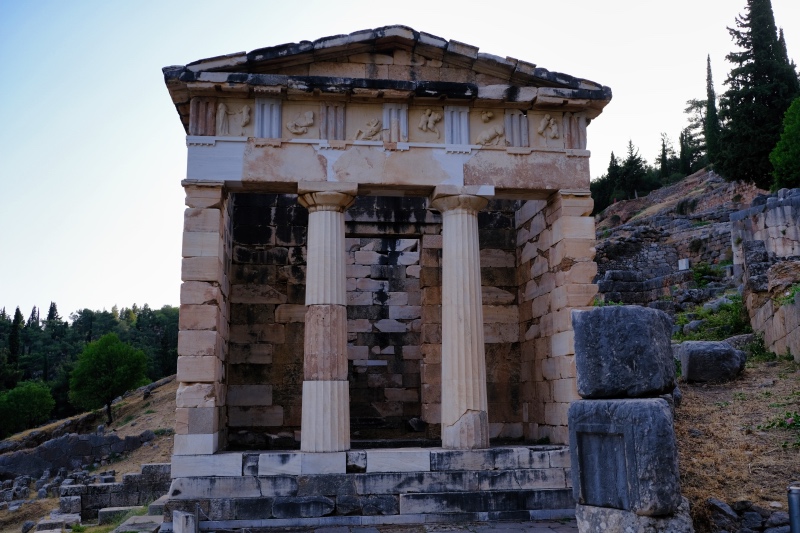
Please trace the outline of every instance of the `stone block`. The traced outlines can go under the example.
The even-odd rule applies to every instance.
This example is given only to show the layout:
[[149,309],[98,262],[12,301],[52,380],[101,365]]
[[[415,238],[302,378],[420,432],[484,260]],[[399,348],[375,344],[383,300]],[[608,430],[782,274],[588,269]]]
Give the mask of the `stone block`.
[[401,473],[382,473],[362,474],[355,476],[356,493],[361,494],[379,494],[455,492],[474,491],[479,490],[478,473],[467,471],[451,471],[449,472],[425,472],[417,474]]
[[293,322],[300,323],[305,322],[305,318],[307,309],[305,305],[295,304],[282,304],[277,306],[275,313],[275,322],[280,323],[289,323]]
[[218,357],[213,356],[179,356],[177,362],[177,374],[176,378],[178,382],[214,383],[222,380],[223,372],[222,363]]
[[182,255],[184,258],[193,257],[221,257],[223,245],[220,234],[216,232],[184,232],[182,243]]
[[422,449],[380,449],[380,450],[367,450],[367,473],[386,472],[411,472],[430,471],[431,465],[430,451]]
[[556,310],[568,307],[585,307],[591,304],[598,291],[598,286],[593,284],[567,284],[569,285],[559,286],[554,289],[551,294],[551,309]]
[[196,514],[182,511],[176,510],[172,512],[172,527],[173,533],[197,533],[199,530],[198,518]]
[[293,518],[305,518],[320,517],[332,514],[335,507],[335,503],[332,499],[322,496],[299,496],[295,497],[278,497],[273,500],[273,516],[280,519]]
[[181,284],[180,297],[180,301],[181,305],[204,305],[222,304],[222,299],[219,286],[206,282],[196,281],[186,281]]
[[207,434],[216,433],[219,429],[219,415],[218,408],[214,407],[210,408],[176,408],[176,421],[175,430],[176,434]]
[[302,454],[298,453],[287,452],[285,453],[271,453],[259,454],[258,459],[258,476],[264,476],[289,475],[301,475]]
[[316,474],[331,474],[346,473],[346,452],[331,452],[329,453],[303,453],[301,456],[301,473],[305,475]]
[[224,405],[224,389],[218,384],[196,383],[189,383],[185,384],[181,383],[178,388],[176,396],[176,406],[189,408],[194,407],[215,407]]
[[631,398],[657,395],[670,392],[675,386],[675,371],[671,346],[672,322],[667,314],[658,310],[637,306],[606,306],[587,311],[573,311],[572,319],[575,336],[575,360],[577,371],[578,393],[585,398]]
[[184,305],[180,305],[179,322],[179,330],[218,330],[220,314],[219,309],[216,305]]
[[577,504],[575,513],[579,533],[591,533],[603,531],[616,531],[628,533],[694,533],[693,523],[690,515],[688,499],[683,498],[681,504],[674,513],[663,517],[640,516],[633,512],[615,509]]
[[187,208],[184,212],[184,232],[219,232],[221,224],[221,211],[218,209],[209,209]]
[[555,469],[529,469],[482,471],[478,473],[481,491],[517,490],[523,488],[527,490],[560,489],[567,488],[565,473],[564,469],[557,468]]
[[551,357],[556,358],[564,356],[572,356],[575,352],[575,336],[573,331],[564,331],[550,336],[550,353]]
[[593,217],[584,217],[562,216],[552,223],[552,243],[555,244],[560,242],[565,239],[593,239],[595,235],[595,222]]
[[173,456],[184,455],[195,455],[214,454],[219,448],[219,433],[214,433],[210,434],[174,434]]
[[171,475],[172,478],[207,477],[241,476],[243,465],[242,461],[243,455],[240,453],[225,452],[220,454],[191,456],[193,455],[174,456],[172,460]]
[[267,406],[237,407],[232,406],[228,408],[228,422],[231,427],[250,427],[254,426],[267,427],[276,427],[284,425],[284,407],[276,405],[271,405]]
[[124,507],[111,507],[100,509],[98,512],[98,524],[102,525],[111,523],[131,511],[139,507],[130,507],[126,506]]
[[232,406],[268,406],[272,405],[272,385],[229,385],[227,390],[226,401],[227,405]]
[[218,349],[221,341],[218,332],[214,331],[205,331],[200,330],[196,331],[179,331],[178,336],[178,354],[181,356],[211,356],[218,355]]
[[224,277],[221,263],[219,258],[215,256],[209,257],[191,257],[183,258],[181,272],[181,280],[185,282],[188,281],[201,281],[221,283]]
[[674,347],[675,355],[680,358],[682,374],[685,379],[690,382],[720,382],[732,380],[741,373],[745,366],[746,356],[743,351],[737,350],[724,341],[686,341]]
[[585,400],[574,402],[569,408],[569,439],[571,443],[571,472],[575,499],[581,504],[625,510],[644,516],[664,516],[676,512],[681,502],[679,480],[677,449],[671,412],[666,401],[662,399],[631,399],[627,400]]
[[223,199],[222,187],[221,184],[217,186],[206,186],[188,185],[184,186],[186,195],[185,200],[185,206],[192,208],[209,208],[221,206]]

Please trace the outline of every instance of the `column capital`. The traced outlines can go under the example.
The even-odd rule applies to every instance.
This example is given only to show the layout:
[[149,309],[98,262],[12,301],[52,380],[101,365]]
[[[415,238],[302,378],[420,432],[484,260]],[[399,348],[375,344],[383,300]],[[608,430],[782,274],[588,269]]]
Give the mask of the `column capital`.
[[343,212],[355,202],[355,196],[344,192],[326,191],[318,191],[316,192],[310,192],[298,195],[298,202],[311,213],[319,211],[332,211]]
[[460,194],[451,196],[440,196],[433,199],[430,204],[432,208],[444,213],[452,211],[464,211],[472,214],[476,214],[487,205],[488,199],[481,196],[477,196]]

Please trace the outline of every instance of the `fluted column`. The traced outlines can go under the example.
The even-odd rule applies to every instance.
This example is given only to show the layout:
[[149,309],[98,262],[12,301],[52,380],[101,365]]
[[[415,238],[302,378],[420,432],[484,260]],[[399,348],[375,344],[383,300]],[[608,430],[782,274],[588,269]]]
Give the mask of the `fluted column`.
[[348,450],[350,446],[349,389],[347,378],[347,337],[344,211],[354,202],[355,188],[350,186],[335,190],[335,185],[319,184],[320,190],[309,190],[301,184],[297,201],[309,210],[306,281],[306,306],[304,352],[304,376],[302,397],[301,450],[308,452],[330,452]]
[[435,198],[430,205],[441,212],[443,221],[442,302],[442,408],[441,415],[443,448],[466,449],[486,448],[489,444],[486,380],[477,212],[487,204],[487,199],[479,196],[460,194]]

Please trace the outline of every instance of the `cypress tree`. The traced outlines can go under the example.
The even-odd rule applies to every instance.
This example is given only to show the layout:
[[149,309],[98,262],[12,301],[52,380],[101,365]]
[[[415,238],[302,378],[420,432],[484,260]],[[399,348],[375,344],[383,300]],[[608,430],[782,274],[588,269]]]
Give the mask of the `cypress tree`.
[[706,149],[707,156],[709,163],[713,164],[718,160],[720,128],[718,113],[716,103],[716,96],[713,81],[710,60],[710,54],[707,57],[707,89],[706,112],[704,124],[704,129]]
[[9,338],[9,351],[8,364],[16,364],[20,355],[21,345],[20,334],[23,326],[24,318],[18,307],[17,306],[12,323],[12,327]]
[[736,18],[736,28],[728,28],[729,32],[741,51],[729,53],[725,58],[734,65],[726,81],[728,88],[721,100],[720,116],[726,127],[721,132],[718,165],[721,172],[727,179],[754,182],[758,187],[769,188],[772,184],[772,167],[768,156],[779,139],[784,115],[794,97],[800,92],[796,73],[779,39],[770,0],[747,0],[746,14]]

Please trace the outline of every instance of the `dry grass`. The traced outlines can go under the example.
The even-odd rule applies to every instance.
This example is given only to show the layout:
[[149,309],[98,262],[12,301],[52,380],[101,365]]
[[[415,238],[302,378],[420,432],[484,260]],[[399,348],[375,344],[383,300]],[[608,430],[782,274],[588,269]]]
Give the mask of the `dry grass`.
[[797,431],[781,429],[758,429],[786,412],[800,410],[800,365],[786,361],[776,363],[756,363],[749,365],[739,380],[723,384],[681,384],[683,402],[676,412],[675,426],[679,449],[682,490],[693,504],[692,513],[698,532],[710,531],[705,500],[714,497],[729,503],[741,500],[748,500],[765,507],[776,501],[786,507],[786,488],[789,483],[800,478],[800,448],[791,445],[800,439]]

